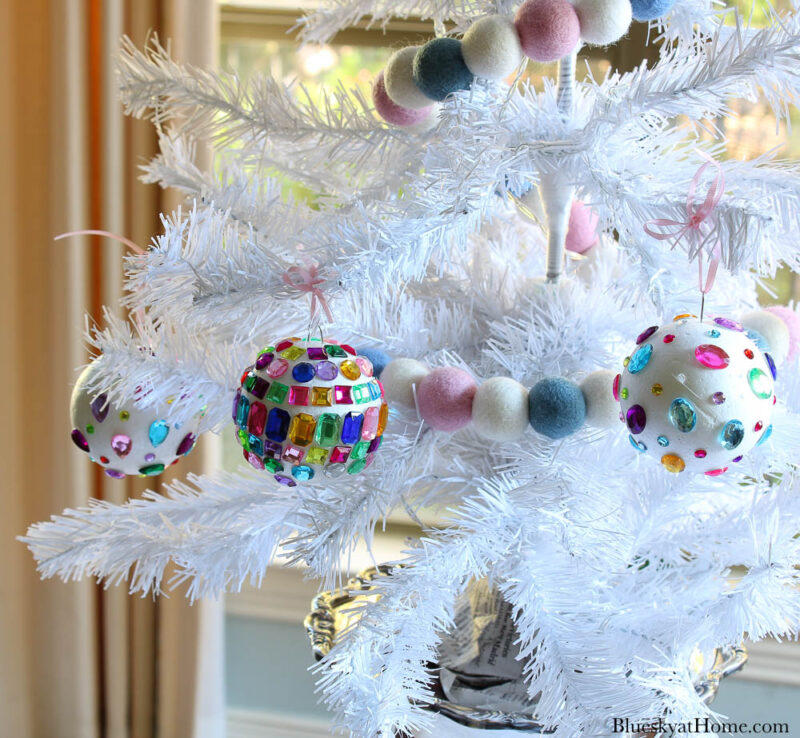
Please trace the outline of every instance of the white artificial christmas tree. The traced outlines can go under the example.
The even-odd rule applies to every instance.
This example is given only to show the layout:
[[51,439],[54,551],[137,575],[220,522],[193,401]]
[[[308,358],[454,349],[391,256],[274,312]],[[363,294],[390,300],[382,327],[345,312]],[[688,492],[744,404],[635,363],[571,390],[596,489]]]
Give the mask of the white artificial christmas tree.
[[[319,471],[304,483],[278,484],[266,469],[192,476],[121,506],[98,502],[33,526],[26,538],[44,576],[127,581],[131,592],[162,591],[165,566],[174,561],[193,598],[237,590],[248,580],[259,583],[278,547],[328,587],[338,582],[339,562],[394,509],[447,508],[448,524],[429,531],[378,589],[381,596],[332,650],[318,673],[337,725],[354,736],[386,736],[430,725],[430,670],[442,638],[452,628],[455,602],[471,581],[486,577],[512,607],[529,696],[537,699],[537,719],[557,736],[608,735],[613,717],[682,719],[708,714],[688,669],[692,653],[771,636],[795,636],[800,622],[800,501],[796,466],[800,437],[800,391],[795,334],[761,315],[754,344],[780,359],[776,383],[765,373],[770,416],[757,431],[762,442],[718,475],[680,471],[637,439],[635,422],[620,423],[611,381],[636,348],[637,335],[655,325],[652,371],[674,315],[701,313],[710,333],[731,330],[712,321],[758,310],[756,286],[782,266],[800,272],[800,170],[772,154],[753,161],[722,160],[724,132],[707,122],[727,113],[732,99],[764,99],[781,120],[800,95],[800,15],[769,11],[769,26],[756,29],[712,0],[675,0],[651,25],[651,39],[663,41],[656,64],[577,83],[575,52],[561,59],[559,83],[546,81],[542,89],[480,78],[437,104],[424,125],[392,126],[378,120],[369,102],[343,89],[331,90],[323,105],[267,77],[250,80],[176,65],[155,40],[142,52],[126,42],[117,69],[126,112],[158,122],[162,151],[146,168],[144,179],[185,192],[186,208],[163,218],[164,230],[145,253],[126,262],[131,323],[112,318],[90,340],[100,354],[90,388],[116,404],[163,409],[169,425],[232,433],[230,414],[242,370],[283,337],[332,336],[342,344],[423,364],[394,365],[383,388],[392,410],[380,450],[362,472],[335,477]],[[460,428],[458,415],[421,396],[429,371],[444,367],[467,388],[503,376],[531,391],[549,377],[583,396],[589,419],[567,432],[511,432],[522,401],[508,384],[477,392],[472,423]],[[482,17],[515,13],[519,4],[504,1],[332,0],[304,20],[305,38],[319,42],[368,15],[378,24],[394,16],[421,15],[456,38]],[[569,212],[576,197],[600,216],[600,240],[581,260],[563,258]],[[214,167],[203,172],[192,162],[195,143],[208,137],[217,147]],[[309,202],[282,195],[287,181],[305,184],[316,196]],[[715,187],[719,198],[694,227],[690,217]],[[705,276],[720,261],[715,285],[700,299]],[[713,411],[694,399],[699,424]],[[319,308],[309,322],[308,296]]]

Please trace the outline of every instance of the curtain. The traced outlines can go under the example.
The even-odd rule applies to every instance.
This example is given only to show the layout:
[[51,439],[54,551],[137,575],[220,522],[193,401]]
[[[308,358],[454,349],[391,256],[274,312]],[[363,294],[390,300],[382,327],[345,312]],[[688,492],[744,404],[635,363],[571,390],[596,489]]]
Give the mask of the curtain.
[[[0,221],[4,231],[0,292],[2,330],[0,456],[2,475],[0,530],[0,700],[5,734],[21,738],[164,738],[168,737],[213,738],[224,735],[221,634],[222,604],[205,602],[190,607],[181,592],[159,599],[130,597],[123,586],[106,590],[93,582],[40,582],[29,552],[16,539],[31,523],[94,497],[118,503],[159,481],[109,480],[71,447],[69,440],[69,394],[79,369],[89,358],[82,340],[85,312],[100,323],[102,304],[115,305],[121,295],[123,254],[118,244],[91,236],[53,243],[53,235],[70,230],[97,228],[125,235],[145,247],[159,228],[158,212],[171,210],[178,203],[174,195],[137,182],[139,165],[157,151],[155,133],[149,123],[124,119],[114,86],[112,56],[123,32],[141,46],[151,30],[170,40],[174,58],[202,66],[214,63],[218,25],[214,0],[29,0],[0,4],[0,140],[4,149],[0,166]],[[181,476],[207,465],[214,445],[202,440],[196,452],[174,469]]]

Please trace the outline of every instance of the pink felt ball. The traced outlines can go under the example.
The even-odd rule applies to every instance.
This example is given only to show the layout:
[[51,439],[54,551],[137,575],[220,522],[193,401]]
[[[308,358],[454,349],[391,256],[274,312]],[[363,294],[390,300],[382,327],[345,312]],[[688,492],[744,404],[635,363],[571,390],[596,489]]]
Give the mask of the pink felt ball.
[[388,95],[385,87],[383,70],[381,71],[374,83],[373,90],[373,102],[378,113],[388,123],[399,126],[410,126],[424,121],[430,114],[433,106],[417,109],[411,109],[400,106],[393,102]]
[[518,9],[515,19],[515,24],[524,54],[532,60],[540,62],[551,62],[562,58],[571,52],[579,42],[580,34],[580,23],[575,7],[567,0],[526,0]]
[[593,247],[598,241],[597,229],[599,222],[599,217],[593,209],[578,200],[572,202],[565,248],[569,251],[579,254],[583,254]]
[[775,305],[764,308],[780,318],[786,325],[789,331],[789,344],[788,359],[793,360],[800,352],[800,315],[791,308],[786,306]]
[[417,392],[417,404],[420,415],[429,425],[438,430],[455,431],[470,423],[473,400],[477,390],[477,383],[466,371],[453,367],[444,367],[433,370],[421,380]]

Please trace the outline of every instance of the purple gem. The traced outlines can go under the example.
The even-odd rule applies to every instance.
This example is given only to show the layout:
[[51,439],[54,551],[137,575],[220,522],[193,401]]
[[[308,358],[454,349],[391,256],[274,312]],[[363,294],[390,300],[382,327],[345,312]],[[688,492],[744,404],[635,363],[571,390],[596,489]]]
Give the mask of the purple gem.
[[714,319],[714,323],[722,327],[739,332],[743,332],[744,328],[737,322],[723,317],[718,317]]
[[268,352],[267,353],[263,353],[258,356],[255,363],[255,368],[261,370],[267,367],[274,357],[274,353]]
[[177,449],[176,454],[180,456],[187,454],[193,449],[196,439],[195,435],[192,433],[188,433],[182,440],[179,445]]
[[368,448],[368,453],[373,453],[378,450],[381,444],[382,440],[382,436],[378,436],[372,440]]
[[264,443],[264,457],[278,459],[282,456],[282,445],[273,441],[265,440]]
[[741,461],[743,457],[743,455],[740,455],[732,459],[732,462],[737,463]]
[[635,404],[628,409],[626,415],[628,428],[632,434],[639,434],[645,429],[646,423],[646,413],[643,407],[637,404]]
[[296,482],[290,477],[280,474],[275,474],[274,476],[275,480],[284,485],[290,487],[296,486]]
[[720,405],[724,403],[726,399],[724,393],[719,391],[712,394],[712,400],[716,405]]
[[72,440],[79,449],[88,453],[89,451],[89,445],[86,439],[80,430],[76,428],[72,430],[71,436]]
[[111,468],[104,469],[106,475],[112,478],[119,479],[123,479],[126,475],[122,472]]
[[154,461],[155,459],[155,454],[151,453],[147,453],[145,457],[145,461],[150,462]]
[[122,458],[128,455],[132,447],[132,439],[128,436],[124,434],[117,434],[112,437],[110,445],[117,455]]
[[333,363],[329,361],[321,361],[316,367],[316,374],[321,380],[328,381],[335,379],[338,375],[338,367]]
[[636,340],[636,344],[638,345],[642,343],[649,338],[658,330],[658,326],[651,326],[639,335]]
[[307,350],[307,355],[309,359],[317,361],[327,359],[327,355],[322,347],[309,347]]
[[765,352],[764,356],[766,360],[773,378],[774,380],[777,379],[777,371],[776,366],[773,359],[770,354]]
[[107,416],[109,410],[109,406],[106,393],[100,393],[91,403],[91,411],[97,422],[102,423]]
[[238,408],[239,400],[241,396],[241,389],[237,389],[233,402],[232,409],[232,418],[235,423],[237,419],[237,412]]
[[253,383],[253,387],[249,392],[260,399],[263,399],[269,386],[269,382],[260,377],[256,377]]

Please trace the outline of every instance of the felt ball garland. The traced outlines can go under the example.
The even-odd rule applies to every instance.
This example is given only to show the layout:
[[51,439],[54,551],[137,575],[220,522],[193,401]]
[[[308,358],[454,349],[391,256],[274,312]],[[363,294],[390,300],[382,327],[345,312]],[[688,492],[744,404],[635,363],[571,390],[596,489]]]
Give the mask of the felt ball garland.
[[609,45],[625,35],[632,20],[649,21],[659,18],[671,10],[676,0],[525,0],[514,17],[498,15],[481,18],[466,31],[462,39],[443,37],[433,39],[422,46],[409,46],[394,52],[375,82],[373,97],[376,110],[387,123],[399,126],[411,126],[428,119],[434,110],[433,103],[444,100],[454,92],[469,89],[476,77],[498,81],[513,73],[525,56],[537,62],[553,62],[569,54],[581,41],[593,45]]

